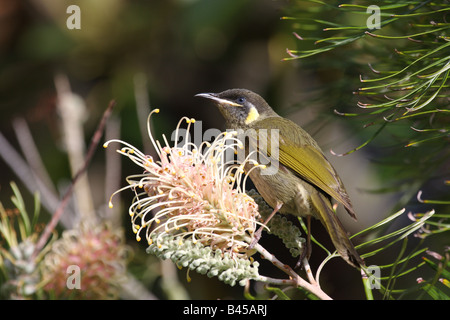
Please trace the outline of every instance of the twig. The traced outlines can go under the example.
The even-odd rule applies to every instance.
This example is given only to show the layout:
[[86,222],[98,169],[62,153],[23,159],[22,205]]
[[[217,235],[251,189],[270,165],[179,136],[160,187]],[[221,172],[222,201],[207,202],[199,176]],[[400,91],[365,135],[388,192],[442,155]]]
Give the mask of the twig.
[[[28,166],[31,175],[27,175],[27,179],[22,181],[28,186],[31,193],[38,189],[39,191],[43,206],[50,212],[54,212],[59,203],[59,194],[53,184],[43,163],[38,150],[26,121],[22,118],[18,118],[13,120],[13,126],[16,136],[25,159],[24,166]],[[75,215],[75,211],[73,214],[65,216],[60,222],[67,228],[71,228]],[[29,185],[30,180],[34,180],[37,186],[37,189]],[[12,162],[10,165],[13,171],[18,162]]]
[[[32,170],[30,167],[21,156],[0,132],[0,155],[15,174],[23,183],[26,188],[32,193],[38,190],[40,191],[42,204],[49,212],[54,212],[58,206],[59,198],[48,189],[44,182],[41,181],[39,177],[33,175]],[[62,221],[65,227],[69,227],[68,226],[66,221]]]
[[303,263],[305,270],[306,273],[310,283],[314,285],[319,286],[318,280],[317,282],[316,279],[315,279],[308,261],[306,257],[303,259]]
[[109,104],[103,115],[101,120],[91,140],[86,156],[83,166],[80,168],[73,178],[71,184],[65,193],[63,197],[50,222],[46,226],[37,243],[34,251],[32,257],[32,261],[42,249],[46,243],[52,232],[56,226],[72,194],[73,189],[75,184],[79,178],[86,170],[100,141],[102,134],[106,121],[109,117],[115,104],[113,99]]
[[17,118],[13,120],[13,127],[20,146],[22,150],[24,156],[36,180],[39,178],[54,195],[58,194],[53,185],[46,169],[43,163],[29,128],[26,122],[23,118]]
[[290,279],[276,279],[265,277],[261,277],[262,280],[276,284],[282,284],[284,285],[289,284],[301,287],[312,293],[322,300],[331,300],[332,298],[327,295],[313,279],[313,283],[310,283],[301,277],[289,266],[281,262],[272,254],[259,244],[257,243],[254,248],[260,253],[262,254],[263,258],[269,261],[278,268],[290,276]]

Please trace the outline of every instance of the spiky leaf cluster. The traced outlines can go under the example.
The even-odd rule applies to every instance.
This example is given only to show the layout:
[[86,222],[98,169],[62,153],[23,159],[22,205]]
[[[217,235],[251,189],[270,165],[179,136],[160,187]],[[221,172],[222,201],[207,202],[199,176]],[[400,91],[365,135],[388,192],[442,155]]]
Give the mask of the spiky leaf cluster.
[[[371,1],[354,1],[344,4],[340,1],[300,1],[294,6],[286,19],[293,20],[294,33],[299,39],[298,50],[288,50],[289,56],[286,60],[314,57],[313,65],[317,64],[331,71],[337,67],[337,62],[344,68],[360,71],[360,87],[352,89],[358,97],[357,106],[363,109],[358,112],[341,112],[349,109],[349,105],[334,106],[342,116],[365,116],[367,125],[380,124],[383,129],[388,124],[406,120],[406,124],[412,127],[408,135],[406,145],[411,146],[419,143],[437,139],[448,139],[448,121],[450,90],[450,59],[448,53],[450,42],[449,34],[450,26],[446,18],[450,10],[450,4],[446,1],[439,2],[423,1],[394,1],[384,0],[375,2]],[[375,16],[379,21],[378,27],[373,24]],[[372,139],[382,131],[378,129]],[[355,82],[342,84],[348,87]]]

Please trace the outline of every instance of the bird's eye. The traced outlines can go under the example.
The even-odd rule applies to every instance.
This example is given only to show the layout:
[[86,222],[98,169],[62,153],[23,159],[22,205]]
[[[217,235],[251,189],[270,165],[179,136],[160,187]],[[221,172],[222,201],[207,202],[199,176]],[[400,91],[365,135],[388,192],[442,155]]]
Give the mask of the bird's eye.
[[243,97],[239,97],[237,100],[238,103],[243,104],[245,102],[245,98]]

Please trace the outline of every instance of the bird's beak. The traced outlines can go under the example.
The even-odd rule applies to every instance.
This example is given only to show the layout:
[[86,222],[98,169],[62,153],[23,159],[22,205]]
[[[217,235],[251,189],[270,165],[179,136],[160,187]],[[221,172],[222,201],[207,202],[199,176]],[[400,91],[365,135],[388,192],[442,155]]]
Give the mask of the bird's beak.
[[213,93],[202,93],[194,95],[197,97],[201,97],[214,100],[215,101],[220,104],[222,104],[239,107],[243,107],[243,105],[224,99],[217,97],[217,95]]

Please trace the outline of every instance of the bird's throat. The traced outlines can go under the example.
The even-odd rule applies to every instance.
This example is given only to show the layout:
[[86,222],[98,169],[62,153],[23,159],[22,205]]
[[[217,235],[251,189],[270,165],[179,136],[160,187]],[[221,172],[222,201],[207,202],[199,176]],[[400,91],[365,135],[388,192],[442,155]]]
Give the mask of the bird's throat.
[[246,126],[247,125],[255,121],[259,118],[259,113],[256,108],[257,107],[252,106],[245,121]]

